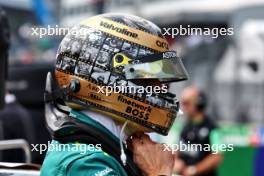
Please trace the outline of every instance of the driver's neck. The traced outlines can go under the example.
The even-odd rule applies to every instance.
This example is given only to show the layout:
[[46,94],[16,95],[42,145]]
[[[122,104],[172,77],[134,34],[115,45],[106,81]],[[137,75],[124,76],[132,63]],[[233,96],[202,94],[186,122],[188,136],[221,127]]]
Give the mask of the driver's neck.
[[[92,119],[96,121],[106,128],[110,131],[119,139],[120,139],[120,135],[122,126],[118,124],[111,118],[106,115],[103,114],[95,111],[87,110],[80,111]],[[122,139],[126,139],[127,137],[128,136],[124,133],[122,134],[121,135]]]

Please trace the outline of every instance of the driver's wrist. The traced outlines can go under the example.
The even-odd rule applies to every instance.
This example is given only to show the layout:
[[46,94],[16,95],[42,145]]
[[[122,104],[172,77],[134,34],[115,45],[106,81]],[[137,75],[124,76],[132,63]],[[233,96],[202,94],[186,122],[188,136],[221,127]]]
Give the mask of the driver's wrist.
[[171,171],[162,171],[164,172],[160,172],[156,175],[161,176],[171,176],[172,175]]
[[171,176],[172,174],[172,170],[174,169],[167,167],[164,168],[160,170],[158,175],[161,176]]
[[158,174],[153,174],[155,173],[151,174],[147,174],[143,176],[171,176],[171,174],[167,173],[169,174],[164,173]]
[[171,171],[167,170],[163,170],[165,171],[151,172],[147,174],[144,174],[144,176],[171,176],[172,175]]

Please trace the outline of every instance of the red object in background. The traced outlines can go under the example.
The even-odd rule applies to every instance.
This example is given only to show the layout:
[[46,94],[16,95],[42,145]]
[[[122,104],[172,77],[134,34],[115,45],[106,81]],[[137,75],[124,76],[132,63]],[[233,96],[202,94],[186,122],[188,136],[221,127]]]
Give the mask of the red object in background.
[[166,36],[166,38],[170,47],[172,45],[176,42],[176,39],[171,37],[172,36]]
[[33,61],[33,53],[31,52],[25,52],[21,57],[21,63],[24,64],[31,64]]
[[256,146],[254,147],[260,146],[260,135],[259,137],[258,133],[254,133],[251,137],[250,135],[250,143],[252,146]]

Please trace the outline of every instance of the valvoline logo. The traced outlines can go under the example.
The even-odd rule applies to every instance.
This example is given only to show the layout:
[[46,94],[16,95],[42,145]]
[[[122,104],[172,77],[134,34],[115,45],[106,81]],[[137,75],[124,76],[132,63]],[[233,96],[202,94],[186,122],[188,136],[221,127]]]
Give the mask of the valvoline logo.
[[105,28],[110,29],[119,33],[126,35],[130,37],[137,38],[138,36],[138,34],[130,31],[129,30],[125,28],[121,28],[119,27],[104,21],[101,21],[100,26],[101,26]]

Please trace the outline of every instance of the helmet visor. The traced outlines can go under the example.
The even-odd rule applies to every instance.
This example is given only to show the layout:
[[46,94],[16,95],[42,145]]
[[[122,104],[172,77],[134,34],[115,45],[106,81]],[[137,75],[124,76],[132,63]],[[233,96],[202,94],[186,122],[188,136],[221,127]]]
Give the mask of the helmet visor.
[[157,79],[161,82],[173,82],[180,81],[188,79],[188,75],[186,70],[180,58],[176,56],[176,52],[172,51],[168,51],[170,52],[165,52],[163,53],[150,55],[139,60],[139,62],[133,63],[133,61],[125,65],[124,66],[124,72],[127,80],[136,79]]

